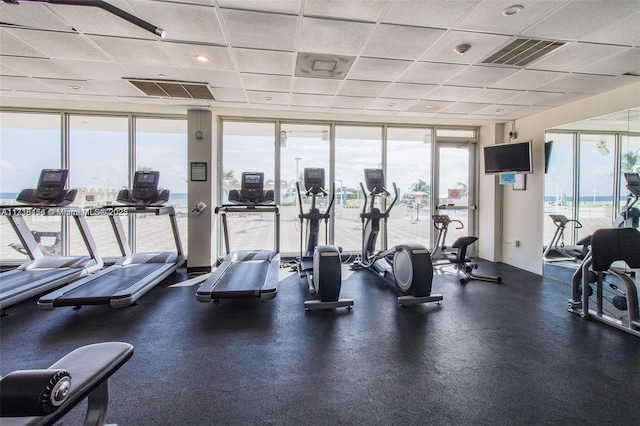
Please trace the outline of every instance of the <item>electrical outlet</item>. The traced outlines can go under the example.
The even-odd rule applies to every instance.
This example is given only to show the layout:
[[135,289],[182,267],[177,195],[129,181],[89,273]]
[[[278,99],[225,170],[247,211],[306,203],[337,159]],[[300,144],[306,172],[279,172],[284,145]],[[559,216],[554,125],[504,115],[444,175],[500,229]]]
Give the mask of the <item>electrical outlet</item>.
[[514,246],[517,247],[521,246],[520,245],[520,241],[519,240],[515,240],[514,242]]

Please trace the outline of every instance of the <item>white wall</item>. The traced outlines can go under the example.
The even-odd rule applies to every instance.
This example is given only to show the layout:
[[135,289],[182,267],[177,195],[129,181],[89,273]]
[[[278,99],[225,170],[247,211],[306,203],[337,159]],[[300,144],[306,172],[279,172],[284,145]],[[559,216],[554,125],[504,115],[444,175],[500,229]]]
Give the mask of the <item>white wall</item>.
[[[500,215],[480,207],[480,223],[490,222],[492,216],[496,223],[496,232],[502,231],[502,236],[505,241],[501,242],[502,258],[497,260],[537,274],[542,274],[543,268],[542,253],[543,243],[543,233],[544,154],[545,130],[552,127],[640,106],[640,82],[601,94],[517,120],[514,125],[518,135],[517,140],[533,140],[534,173],[527,176],[527,191],[513,191],[511,186],[499,188],[495,202],[500,194],[502,198],[502,223],[500,223]],[[489,179],[497,179],[496,177],[480,175],[480,189],[490,187]],[[520,241],[520,247],[511,244],[515,239]],[[481,130],[491,134],[489,129],[484,126]],[[491,138],[483,139],[481,143],[489,143]],[[511,128],[509,124],[504,130],[507,134]],[[508,141],[508,135],[504,134],[503,139]],[[486,257],[482,251],[479,256]]]

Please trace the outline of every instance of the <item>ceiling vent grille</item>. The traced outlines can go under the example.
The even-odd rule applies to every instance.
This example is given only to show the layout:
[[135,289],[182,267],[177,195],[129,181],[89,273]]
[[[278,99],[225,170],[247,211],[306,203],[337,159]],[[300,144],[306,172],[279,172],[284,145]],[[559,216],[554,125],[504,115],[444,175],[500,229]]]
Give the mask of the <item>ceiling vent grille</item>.
[[295,77],[305,77],[335,79],[344,79],[355,61],[355,57],[351,56],[298,52],[295,71]]
[[488,64],[508,65],[515,67],[523,67],[531,63],[545,55],[559,48],[565,44],[564,42],[519,38],[488,57],[481,63]]
[[174,81],[170,80],[162,80],[140,79],[125,78],[124,79],[148,96],[168,98],[194,99],[205,100],[216,100],[207,83]]

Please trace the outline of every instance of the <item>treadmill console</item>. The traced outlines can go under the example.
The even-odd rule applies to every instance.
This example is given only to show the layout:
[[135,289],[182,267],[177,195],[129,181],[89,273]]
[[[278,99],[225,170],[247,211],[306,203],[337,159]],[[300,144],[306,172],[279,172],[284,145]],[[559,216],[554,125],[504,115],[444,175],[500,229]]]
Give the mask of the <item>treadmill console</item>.
[[244,201],[251,203],[255,203],[259,202],[263,195],[264,181],[264,173],[260,172],[242,172],[241,195]]
[[41,172],[37,188],[36,187],[35,195],[36,199],[43,201],[54,201],[63,195],[65,191],[65,186],[68,176],[68,169],[43,169]]
[[304,176],[305,188],[308,193],[317,194],[322,193],[325,185],[325,169],[321,168],[304,168]]
[[625,178],[627,182],[627,187],[630,192],[634,195],[636,196],[640,196],[640,174],[638,173],[624,173]]
[[376,194],[380,194],[385,192],[384,185],[384,174],[382,169],[364,169],[365,177],[365,182],[367,190],[372,193]]
[[157,194],[158,189],[159,173],[158,171],[136,171],[134,178],[134,184],[131,193],[131,198],[137,202],[146,203],[153,202]]

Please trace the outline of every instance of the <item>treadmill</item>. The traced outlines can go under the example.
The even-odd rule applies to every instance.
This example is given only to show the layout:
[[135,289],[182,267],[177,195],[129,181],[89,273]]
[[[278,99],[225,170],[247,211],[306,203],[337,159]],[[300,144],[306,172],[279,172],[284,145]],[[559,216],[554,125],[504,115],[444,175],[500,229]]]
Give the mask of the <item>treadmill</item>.
[[[241,180],[241,190],[230,190],[229,195],[229,201],[233,204],[225,204],[216,208],[215,213],[221,215],[226,251],[226,256],[208,279],[201,284],[196,293],[197,300],[201,302],[217,301],[221,299],[256,298],[267,300],[274,298],[277,294],[278,282],[278,273],[280,264],[279,247],[279,207],[274,204],[274,190],[264,190],[264,174],[260,172],[243,172]],[[275,213],[275,240],[276,250],[244,250],[230,251],[227,218],[227,213],[251,213],[262,212]]]
[[[125,307],[134,304],[137,300],[181,266],[185,262],[174,207],[164,205],[169,199],[169,190],[158,190],[159,171],[139,171],[135,173],[133,189],[120,190],[117,200],[121,205],[102,206],[97,213],[108,217],[115,234],[121,252],[123,256],[113,265],[85,278],[72,283],[41,297],[37,303],[41,309],[50,310],[56,307],[70,306],[77,307],[85,305],[109,305],[113,307]],[[157,216],[168,216],[172,228],[176,252],[168,252],[132,253],[127,241],[126,235],[119,216],[125,214],[131,215],[142,214],[153,214]]]
[[[103,261],[97,251],[95,243],[91,235],[82,208],[70,206],[77,194],[77,189],[65,189],[68,176],[68,169],[43,169],[36,189],[23,189],[15,200],[22,204],[0,206],[0,214],[8,219],[30,260],[22,264],[17,268],[0,274],[0,310],[26,299],[61,286],[79,278],[99,270],[103,267]],[[72,217],[79,230],[89,255],[77,256],[51,256],[45,257],[24,218],[28,216],[48,216]]]

